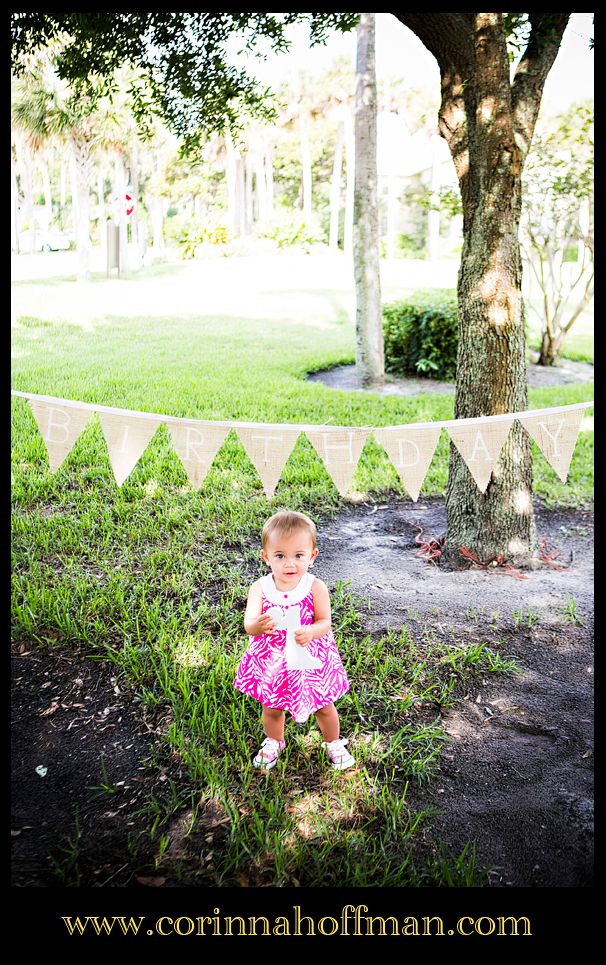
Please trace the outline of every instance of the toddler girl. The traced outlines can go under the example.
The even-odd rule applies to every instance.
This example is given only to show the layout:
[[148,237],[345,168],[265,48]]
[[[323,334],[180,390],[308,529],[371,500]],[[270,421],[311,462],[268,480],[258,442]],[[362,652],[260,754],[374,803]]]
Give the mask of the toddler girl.
[[[235,688],[257,700],[263,705],[262,720],[266,737],[253,762],[255,766],[267,770],[276,764],[278,755],[285,746],[284,736],[285,710],[289,711],[296,723],[303,723],[314,713],[333,767],[342,770],[356,762],[346,748],[347,740],[339,738],[339,718],[333,702],[349,690],[350,686],[332,632],[329,594],[325,584],[308,572],[318,554],[315,524],[302,513],[281,511],[266,522],[262,532],[262,557],[272,570],[250,587],[243,626],[250,637],[249,644],[240,662],[234,682]],[[296,652],[300,646],[306,653]],[[285,623],[294,629],[284,629]]]

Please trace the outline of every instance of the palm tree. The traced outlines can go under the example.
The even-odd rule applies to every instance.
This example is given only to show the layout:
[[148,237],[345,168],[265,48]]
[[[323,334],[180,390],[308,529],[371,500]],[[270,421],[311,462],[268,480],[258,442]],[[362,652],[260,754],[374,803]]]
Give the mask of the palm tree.
[[52,50],[46,50],[33,60],[30,67],[15,84],[15,96],[12,108],[12,123],[34,144],[42,144],[53,139],[68,146],[73,166],[75,183],[72,202],[76,210],[75,224],[78,259],[78,281],[87,281],[90,277],[90,206],[89,199],[94,157],[99,148],[108,142],[108,131],[118,132],[119,128],[114,111],[107,100],[73,92],[64,82],[60,81],[53,69]]

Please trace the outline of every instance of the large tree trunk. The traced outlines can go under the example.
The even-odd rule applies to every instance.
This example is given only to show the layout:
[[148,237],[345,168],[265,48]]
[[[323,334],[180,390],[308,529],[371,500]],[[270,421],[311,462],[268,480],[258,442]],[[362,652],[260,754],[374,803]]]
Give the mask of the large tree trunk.
[[355,111],[355,169],[353,246],[356,301],[356,367],[363,385],[378,385],[384,382],[384,351],[380,285],[377,174],[377,105],[375,63],[375,14],[362,13],[358,27],[357,56],[357,81]]
[[[435,14],[396,14],[415,33],[438,59],[443,86],[439,120],[440,132],[449,145],[458,176],[464,211],[464,242],[458,282],[459,339],[455,418],[462,419],[523,411],[528,407],[524,323],[518,230],[521,207],[521,171],[533,134],[545,79],[558,50],[569,14],[530,14],[532,35],[511,84],[503,13]],[[532,504],[532,464],[529,438],[515,421],[484,494],[479,490],[456,447],[451,443],[448,485],[446,492],[447,531],[444,558],[458,563],[462,545],[484,561],[500,557],[524,564],[535,554],[536,540]]]

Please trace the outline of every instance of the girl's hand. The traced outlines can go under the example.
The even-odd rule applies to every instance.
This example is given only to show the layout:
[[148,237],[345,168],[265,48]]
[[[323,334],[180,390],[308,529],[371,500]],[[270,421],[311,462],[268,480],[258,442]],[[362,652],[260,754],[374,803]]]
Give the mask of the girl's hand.
[[311,628],[309,627],[303,627],[295,631],[294,636],[296,643],[301,646],[305,647],[309,646],[310,643],[313,638]]
[[271,633],[275,628],[276,622],[268,613],[258,616],[256,623],[256,629],[252,635],[257,635]]

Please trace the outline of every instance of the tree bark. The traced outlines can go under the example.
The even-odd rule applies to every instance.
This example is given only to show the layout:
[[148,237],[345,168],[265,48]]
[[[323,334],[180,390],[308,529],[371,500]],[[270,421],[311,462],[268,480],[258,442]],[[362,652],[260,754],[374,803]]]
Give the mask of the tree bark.
[[[464,241],[458,281],[459,339],[455,418],[478,417],[526,410],[527,404],[524,315],[521,287],[522,274],[518,235],[521,206],[521,174],[534,129],[546,76],[555,58],[569,14],[530,14],[531,38],[511,84],[503,13],[460,13],[396,14],[435,55],[441,71],[442,99],[439,115],[439,131],[448,143],[458,177],[464,211]],[[532,463],[529,439],[519,423],[515,421],[485,492],[480,492],[455,446],[451,444],[446,500],[447,526],[444,559],[459,563],[462,545],[484,561],[501,556],[522,565],[536,553],[536,537],[532,505]]]
[[353,248],[356,301],[356,366],[362,385],[381,385],[384,381],[384,354],[380,283],[377,172],[377,103],[375,61],[375,14],[363,12],[357,30],[357,80],[355,110],[355,162]]
[[33,254],[36,250],[36,228],[34,214],[33,189],[32,166],[32,151],[22,137],[16,136],[15,143],[17,162],[21,185],[21,192],[23,199],[23,218],[27,223],[29,230],[29,253]]
[[338,125],[330,192],[330,219],[329,246],[331,250],[338,251],[339,235],[339,224],[342,168],[343,156],[343,127],[340,122]]
[[299,102],[299,128],[302,174],[302,204],[303,218],[306,223],[310,222],[312,215],[312,167],[307,122],[307,111],[303,103]]
[[354,188],[355,148],[355,137],[353,113],[348,104],[345,111],[344,118],[345,156],[346,180],[344,226],[344,251],[348,256],[352,255],[353,247]]
[[87,282],[90,278],[90,258],[91,254],[90,223],[89,187],[90,179],[90,154],[88,144],[73,138],[71,144],[74,161],[75,185],[77,200],[76,213],[76,245],[78,256],[78,270],[77,277],[79,282]]

